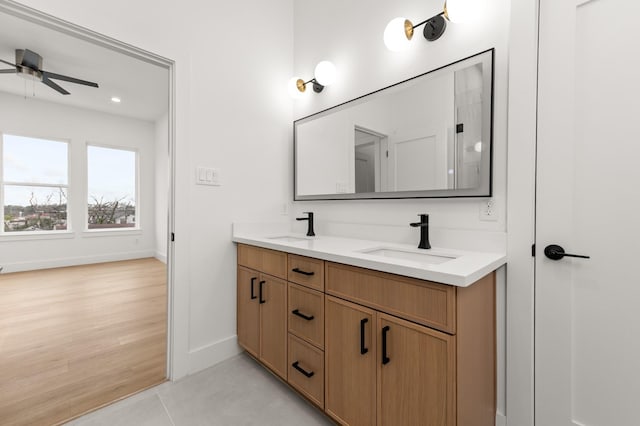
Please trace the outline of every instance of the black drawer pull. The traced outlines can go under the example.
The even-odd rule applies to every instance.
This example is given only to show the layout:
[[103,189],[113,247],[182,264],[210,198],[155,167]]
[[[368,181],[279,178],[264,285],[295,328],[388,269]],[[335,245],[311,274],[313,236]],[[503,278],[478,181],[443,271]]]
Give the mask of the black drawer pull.
[[259,303],[261,304],[263,304],[267,301],[263,299],[263,287],[266,282],[267,281],[260,281],[259,284]]
[[389,326],[385,326],[382,330],[382,364],[384,365],[390,362],[390,358],[387,355],[387,335],[390,329],[390,327]]
[[305,271],[298,269],[300,268],[295,268],[291,270],[293,272],[308,276],[312,276],[316,273],[312,271],[310,272]]
[[292,364],[293,365],[291,366],[304,375],[308,378],[312,377],[315,373],[312,371],[313,372],[308,372],[299,366],[299,362],[297,361]]
[[367,320],[369,319],[365,318],[360,321],[360,353],[363,355],[367,353],[369,349],[365,347],[365,324],[369,321]]
[[251,280],[251,300],[258,298],[255,296],[254,287],[255,282],[257,279],[257,277],[252,277]]
[[304,319],[308,321],[310,321],[314,319],[314,316],[308,316],[301,313],[300,313],[298,309],[294,310],[293,309],[292,314],[293,314]]

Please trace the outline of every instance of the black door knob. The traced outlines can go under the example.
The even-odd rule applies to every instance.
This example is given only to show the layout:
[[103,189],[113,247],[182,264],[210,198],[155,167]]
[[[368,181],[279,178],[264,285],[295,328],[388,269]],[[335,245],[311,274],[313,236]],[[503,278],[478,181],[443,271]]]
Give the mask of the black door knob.
[[572,254],[566,253],[562,247],[558,245],[552,244],[545,247],[544,252],[545,256],[553,260],[560,260],[564,257],[569,257],[589,259],[591,256]]

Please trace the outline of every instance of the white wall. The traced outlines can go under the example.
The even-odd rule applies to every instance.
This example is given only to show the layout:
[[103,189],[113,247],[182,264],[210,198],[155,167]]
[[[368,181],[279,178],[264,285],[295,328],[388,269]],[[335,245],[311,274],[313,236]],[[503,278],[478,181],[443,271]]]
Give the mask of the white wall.
[[[416,23],[442,11],[443,0],[401,0],[392,2],[381,0],[325,0],[321,6],[310,0],[295,1],[294,23],[294,74],[308,79],[318,61],[326,59],[334,62],[338,71],[338,81],[318,95],[313,94],[295,102],[294,118],[299,118],[490,48],[496,48],[494,97],[493,174],[493,199],[498,218],[497,222],[484,222],[479,219],[479,199],[436,199],[322,202],[296,202],[293,212],[314,211],[317,225],[316,233],[338,233],[361,237],[388,239],[417,244],[419,237],[415,229],[409,229],[408,223],[415,220],[418,213],[430,213],[431,245],[474,249],[495,247],[506,248],[507,137],[507,77],[510,0],[489,0],[476,21],[465,24],[449,24],[445,34],[436,42],[426,42],[419,28],[409,50],[404,52],[389,52],[381,39],[386,25],[393,17],[405,16]],[[498,277],[498,412],[505,414],[505,271],[501,270]],[[295,224],[296,230],[302,231],[305,224]]]
[[[56,236],[39,237],[35,235],[22,235],[6,234],[0,238],[0,265],[8,272],[60,266],[155,256],[155,164],[154,128],[153,123],[41,101],[36,98],[0,93],[0,132],[24,136],[69,141],[69,165],[68,217],[72,232]],[[119,148],[133,148],[137,150],[139,159],[139,189],[136,219],[141,231],[123,231],[85,232],[85,214],[87,205],[86,190],[86,165],[87,161],[86,146],[87,142]]]
[[[81,0],[20,0],[26,5],[175,61],[176,128],[175,221],[173,311],[174,325],[172,362],[174,367],[172,377],[177,378],[210,365],[236,352],[235,296],[236,262],[235,247],[231,240],[231,222],[287,219],[279,215],[282,204],[292,198],[291,104],[286,87],[292,73],[293,0],[213,2],[194,1],[172,2],[114,0],[109,2],[88,2]],[[221,168],[222,187],[194,186],[195,169],[198,165]]]

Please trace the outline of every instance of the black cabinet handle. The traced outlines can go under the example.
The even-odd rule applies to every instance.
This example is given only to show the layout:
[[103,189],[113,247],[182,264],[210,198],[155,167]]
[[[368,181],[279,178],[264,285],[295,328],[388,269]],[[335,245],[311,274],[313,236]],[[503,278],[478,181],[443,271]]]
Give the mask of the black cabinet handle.
[[293,314],[304,319],[308,321],[310,321],[314,319],[314,316],[307,316],[301,313],[300,313],[298,309],[294,310],[293,309],[292,314]]
[[251,300],[256,299],[255,293],[254,290],[254,286],[255,282],[257,279],[257,277],[252,277],[251,280]]
[[259,284],[259,303],[261,304],[263,304],[267,301],[263,299],[263,287],[266,282],[267,281],[260,281]]
[[390,327],[389,326],[385,326],[382,330],[382,364],[384,365],[390,362],[390,358],[387,355],[387,335],[390,329]]
[[369,349],[365,347],[365,324],[369,321],[367,320],[369,319],[365,318],[360,321],[360,353],[363,355],[367,353]]
[[312,377],[315,373],[313,371],[309,372],[305,371],[304,369],[299,366],[299,362],[297,361],[292,364],[293,365],[291,366],[304,375],[308,378]]
[[313,276],[315,273],[313,271],[309,272],[298,269],[300,268],[295,268],[291,270],[293,272],[308,276]]

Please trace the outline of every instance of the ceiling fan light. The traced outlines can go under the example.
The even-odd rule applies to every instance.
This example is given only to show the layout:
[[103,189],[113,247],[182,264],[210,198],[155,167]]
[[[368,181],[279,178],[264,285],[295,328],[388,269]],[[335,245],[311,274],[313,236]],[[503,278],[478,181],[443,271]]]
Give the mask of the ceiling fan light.
[[121,103],[121,98],[117,97],[116,98],[115,96],[111,98],[111,101],[114,103]]
[[37,53],[27,49],[15,49],[16,65],[4,60],[0,60],[3,63],[14,66],[17,75],[26,79],[35,81],[39,81],[61,94],[66,95],[71,94],[67,90],[60,86],[56,81],[63,81],[87,86],[96,88],[100,87],[97,83],[65,75],[50,72],[42,69],[43,58]]

